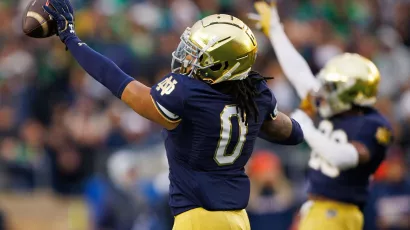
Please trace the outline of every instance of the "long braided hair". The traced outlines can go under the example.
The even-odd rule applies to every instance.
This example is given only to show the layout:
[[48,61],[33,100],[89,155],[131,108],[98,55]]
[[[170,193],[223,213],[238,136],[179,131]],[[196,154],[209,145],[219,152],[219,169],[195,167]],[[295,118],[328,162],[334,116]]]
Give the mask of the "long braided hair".
[[257,91],[256,85],[262,81],[265,81],[273,78],[264,77],[255,71],[251,71],[248,76],[248,77],[243,80],[231,81],[227,81],[219,83],[212,85],[213,88],[221,92],[229,95],[233,97],[233,102],[237,105],[237,109],[241,116],[242,121],[245,121],[246,126],[250,118],[253,118],[258,123],[259,112],[258,107],[254,99],[261,93]]

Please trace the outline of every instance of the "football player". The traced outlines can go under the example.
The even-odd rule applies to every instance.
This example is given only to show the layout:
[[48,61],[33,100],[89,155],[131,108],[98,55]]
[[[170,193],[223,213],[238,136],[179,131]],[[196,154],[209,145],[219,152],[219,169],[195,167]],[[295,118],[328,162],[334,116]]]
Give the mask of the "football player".
[[147,87],[121,71],[115,64],[86,45],[75,34],[73,10],[69,0],[49,0],[51,7],[47,5],[43,7],[57,23],[59,36],[76,60],[88,73],[139,114],[163,126],[166,150],[170,169],[170,206],[175,217],[174,229],[194,230],[225,229],[249,229],[249,221],[244,209],[248,204],[250,185],[249,180],[244,171],[244,167],[252,152],[256,138],[259,136],[269,141],[286,145],[294,145],[303,141],[303,133],[298,123],[277,110],[277,101],[266,85],[265,78],[250,70],[255,61],[257,50],[257,43],[251,30],[241,20],[229,15],[213,15],[200,20],[182,34],[180,43],[173,55],[172,72],[151,88]]
[[[308,163],[309,168],[308,181],[309,201],[302,206],[299,230],[362,230],[363,222],[362,210],[368,195],[369,179],[384,159],[386,150],[391,141],[391,128],[387,120],[372,107],[376,101],[377,90],[380,79],[379,72],[375,65],[369,60],[357,54],[342,54],[331,59],[323,68],[315,78],[306,62],[293,46],[287,37],[280,22],[276,6],[262,1],[255,3],[255,7],[259,14],[252,18],[259,20],[258,24],[264,33],[269,37],[284,72],[302,100],[301,109],[291,114],[301,125],[307,143],[312,149],[311,157]],[[321,120],[316,127],[311,117],[315,117],[315,107]]]

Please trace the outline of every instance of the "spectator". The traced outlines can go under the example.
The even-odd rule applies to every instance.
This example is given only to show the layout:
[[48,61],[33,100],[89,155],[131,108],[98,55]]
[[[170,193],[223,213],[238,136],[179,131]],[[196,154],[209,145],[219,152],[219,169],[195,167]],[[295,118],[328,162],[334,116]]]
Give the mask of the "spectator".
[[406,173],[407,167],[401,152],[397,152],[397,150],[389,154],[391,154],[387,159],[384,166],[379,169],[377,181],[372,186],[370,198],[368,205],[365,210],[365,221],[366,219],[365,229],[372,230],[380,229],[381,230],[401,230],[410,229],[410,181]]
[[272,226],[279,230],[287,230],[289,227],[292,220],[294,209],[294,198],[290,183],[284,174],[280,160],[274,153],[262,150],[254,153],[252,158],[248,165],[247,171],[251,181],[251,194],[247,210],[250,220],[252,229],[271,229]]

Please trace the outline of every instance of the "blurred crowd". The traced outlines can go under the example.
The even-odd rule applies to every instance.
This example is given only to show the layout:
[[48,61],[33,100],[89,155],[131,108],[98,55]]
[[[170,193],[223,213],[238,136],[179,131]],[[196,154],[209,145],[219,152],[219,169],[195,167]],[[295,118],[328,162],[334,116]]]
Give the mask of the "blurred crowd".
[[[47,190],[59,196],[84,196],[92,216],[91,221],[95,229],[170,229],[172,219],[167,206],[167,167],[158,126],[134,113],[84,72],[72,58],[58,38],[37,39],[29,38],[22,33],[22,14],[29,0],[1,0],[0,5],[0,134],[0,192],[28,192]],[[406,179],[409,174],[406,167],[410,162],[410,0],[283,0],[277,2],[286,33],[315,73],[334,55],[344,52],[356,52],[374,61],[381,71],[382,79],[377,107],[394,125],[395,142],[388,154],[388,158],[372,186],[372,195],[368,211],[367,229],[410,229],[410,185]],[[76,10],[76,29],[78,36],[90,46],[111,59],[128,74],[150,86],[170,71],[171,54],[179,42],[179,37],[185,28],[204,16],[216,13],[229,13],[247,22],[246,15],[252,8],[252,0],[71,0]],[[253,229],[289,229],[299,204],[304,200],[304,179],[309,150],[307,146],[301,145],[296,148],[284,148],[258,140],[255,156],[248,169],[252,180],[252,192],[249,209]],[[275,78],[268,83],[279,101],[280,110],[289,114],[299,104],[298,98],[284,76],[269,42],[261,33],[254,30],[260,46],[255,70]],[[2,218],[0,200],[0,229],[7,214]]]

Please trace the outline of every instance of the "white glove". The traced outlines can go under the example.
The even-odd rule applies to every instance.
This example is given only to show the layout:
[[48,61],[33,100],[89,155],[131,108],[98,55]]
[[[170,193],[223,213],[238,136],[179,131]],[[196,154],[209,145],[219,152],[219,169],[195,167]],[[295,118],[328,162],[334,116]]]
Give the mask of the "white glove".
[[311,118],[303,111],[299,109],[297,109],[289,116],[292,118],[297,121],[300,125],[303,131],[309,128],[314,128],[314,124]]

